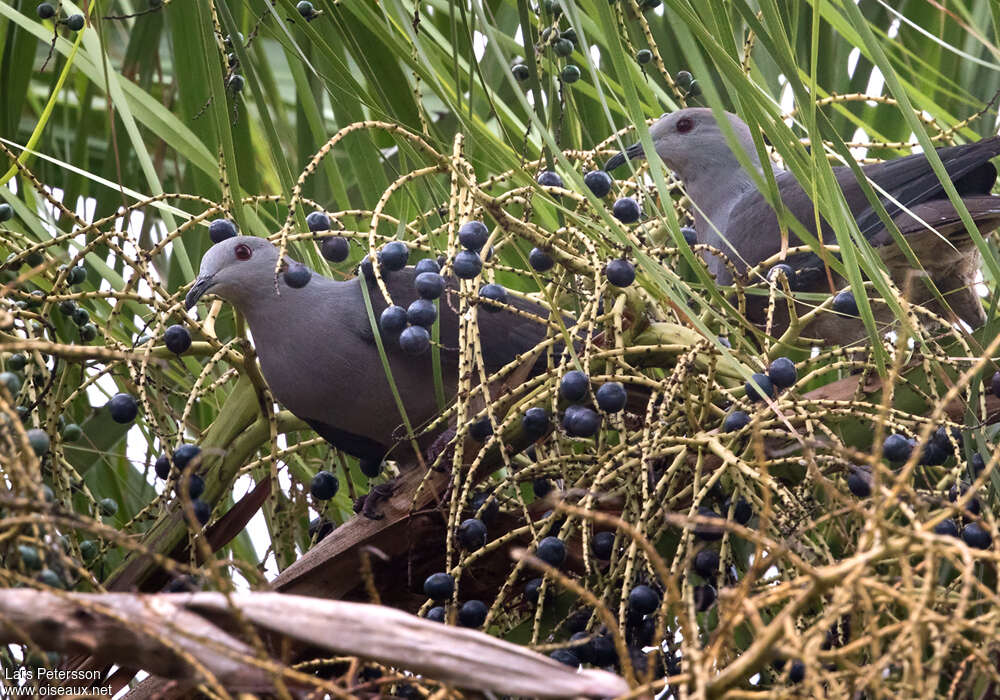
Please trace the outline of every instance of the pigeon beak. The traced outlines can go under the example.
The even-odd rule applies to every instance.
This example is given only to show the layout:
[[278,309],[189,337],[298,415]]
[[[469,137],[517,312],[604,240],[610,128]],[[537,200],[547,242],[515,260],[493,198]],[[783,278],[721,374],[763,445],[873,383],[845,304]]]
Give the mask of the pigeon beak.
[[189,311],[208,290],[213,285],[214,281],[212,276],[206,277],[199,277],[187,294],[185,298],[185,309]]
[[626,150],[615,155],[606,162],[604,169],[606,171],[611,171],[621,166],[627,161],[643,156],[644,152],[642,144],[637,142],[628,147]]

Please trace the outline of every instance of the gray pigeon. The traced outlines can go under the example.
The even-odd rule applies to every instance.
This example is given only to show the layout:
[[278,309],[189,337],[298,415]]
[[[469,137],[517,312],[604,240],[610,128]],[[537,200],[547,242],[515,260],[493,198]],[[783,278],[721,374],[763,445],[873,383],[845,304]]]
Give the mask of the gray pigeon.
[[[277,293],[273,282],[278,249],[266,239],[238,235],[213,245],[202,259],[199,275],[185,299],[188,310],[208,291],[230,302],[247,318],[263,374],[277,400],[335,447],[361,459],[380,461],[397,443],[406,443],[406,432],[383,369],[362,294],[361,277],[336,282],[313,272],[306,286],[292,289],[279,274]],[[508,303],[526,313],[520,315],[504,309],[481,310],[476,314],[486,371],[493,372],[534,348],[545,337],[548,318],[544,308],[510,297]],[[416,429],[437,415],[431,351],[418,356],[405,355],[395,338],[383,337],[391,370],[411,425]],[[439,300],[441,360],[445,394],[450,400],[457,390],[458,297],[451,284]],[[394,304],[405,307],[416,298],[413,267],[383,275]],[[366,282],[376,320],[387,305],[373,279]],[[543,369],[547,361],[543,354],[536,361],[536,369]],[[426,447],[431,436],[425,436],[420,445]]]
[[[777,216],[729,148],[710,108],[690,108],[663,115],[649,130],[658,155],[680,180],[693,204],[698,242],[715,246],[729,257],[739,274],[780,252],[781,240]],[[953,311],[974,328],[986,321],[973,281],[982,259],[924,154],[917,154],[861,167],[867,178],[896,200],[897,204],[880,194],[882,202]],[[976,224],[984,234],[1000,226],[1000,197],[989,195],[998,175],[990,159],[1000,154],[1000,136],[974,143],[937,149],[938,154]],[[850,167],[836,167],[833,171],[860,230],[880,254],[895,283],[902,289],[913,270],[870,204]],[[776,183],[784,206],[814,236],[816,231],[813,203],[791,173],[774,167]],[[826,269],[819,257],[812,253],[791,256],[786,262],[792,269],[790,285],[794,291],[830,292]],[[826,313],[807,328],[803,335],[840,343],[864,336],[859,320]],[[736,116],[727,112],[730,125],[753,166],[762,170],[748,127]],[[706,263],[720,284],[732,284],[732,276],[720,257],[704,253]],[[611,170],[645,153],[638,142],[609,160],[604,169]],[[915,302],[926,303],[932,296],[924,284],[916,280],[912,286]],[[749,311],[752,320],[762,322],[763,310],[759,295]],[[837,238],[824,220],[822,241],[835,244]],[[879,320],[891,320],[891,314],[880,304],[875,306]],[[789,231],[789,247],[803,244]],[[787,315],[777,325],[778,334],[787,323]],[[937,233],[928,230],[919,221],[933,225]],[[834,275],[837,287],[846,284]]]

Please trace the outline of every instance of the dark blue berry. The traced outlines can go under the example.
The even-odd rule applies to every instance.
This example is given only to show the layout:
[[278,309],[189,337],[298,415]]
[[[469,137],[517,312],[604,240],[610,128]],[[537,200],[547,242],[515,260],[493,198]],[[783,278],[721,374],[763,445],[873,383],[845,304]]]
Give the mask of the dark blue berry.
[[783,389],[793,386],[797,380],[797,371],[794,363],[788,357],[779,357],[772,362],[768,369],[768,375],[774,385],[779,388]]
[[624,288],[629,286],[634,282],[636,274],[635,269],[632,263],[626,260],[618,258],[611,261],[607,264],[604,271],[607,278],[611,284],[620,288]]
[[[949,490],[948,496],[950,502],[955,502],[968,491],[968,485],[964,483],[960,484],[953,484]],[[972,497],[965,502],[964,510],[973,515],[979,515],[981,511],[981,504],[978,498]]]
[[192,503],[192,507],[196,518],[201,525],[205,525],[210,520],[212,509],[210,505],[203,501],[196,499]]
[[[714,541],[722,539],[724,532],[722,528],[709,524],[700,523],[695,526],[694,531],[695,536],[700,539],[706,541]],[[724,518],[707,507],[699,507],[697,514],[703,518],[709,518],[721,520]]]
[[415,289],[422,298],[430,300],[438,299],[442,294],[445,288],[445,280],[438,272],[420,272],[416,277],[414,283]]
[[846,290],[838,293],[834,298],[832,304],[832,310],[840,314],[855,317],[859,316],[859,311],[855,297],[851,291]]
[[485,416],[469,424],[469,434],[472,439],[483,442],[493,434],[493,427],[489,418]]
[[941,446],[941,444],[935,441],[932,436],[930,440],[922,447],[919,463],[923,465],[936,466],[942,465],[946,462],[950,455],[950,445],[947,450]]
[[176,324],[167,328],[164,333],[164,343],[168,350],[178,355],[183,353],[190,348],[192,341],[188,330],[182,325]]
[[645,585],[638,585],[631,590],[628,597],[629,607],[636,615],[646,615],[652,613],[658,608],[660,600],[659,596],[656,591],[649,586]]
[[192,499],[196,499],[200,497],[204,491],[205,485],[203,478],[200,475],[192,473],[188,480],[188,497]]
[[325,470],[320,470],[312,479],[310,485],[310,492],[312,496],[318,500],[328,500],[334,497],[339,488],[339,481],[333,473]]
[[572,405],[567,408],[564,414],[563,425],[568,435],[575,437],[589,438],[595,435],[599,429],[601,420],[599,415],[592,409],[584,406]]
[[349,256],[350,248],[348,240],[341,236],[325,237],[321,244],[320,248],[322,256],[328,261],[336,263],[343,262]]
[[636,648],[640,648],[652,645],[656,629],[656,621],[655,616],[647,616],[637,621],[627,623],[626,630],[626,641],[630,647]]
[[615,413],[620,411],[625,407],[627,399],[627,393],[623,385],[619,382],[606,382],[599,387],[595,394],[597,403],[601,410],[611,413]]
[[564,184],[562,179],[558,174],[553,171],[543,171],[538,175],[537,180],[538,184],[545,186],[564,188]]
[[469,221],[461,226],[458,233],[459,243],[466,249],[478,253],[485,245],[489,237],[489,230],[481,221]]
[[529,580],[525,585],[524,590],[524,598],[533,604],[537,604],[539,599],[540,589],[543,582],[542,577]]
[[380,315],[379,320],[379,326],[382,334],[390,337],[398,335],[406,328],[407,320],[407,310],[400,306],[394,305],[385,308]]
[[689,246],[693,246],[697,244],[697,232],[693,227],[685,226],[681,227],[680,231],[685,241]]
[[160,455],[156,460],[154,464],[154,470],[157,476],[162,479],[166,479],[169,477],[171,469],[171,463],[169,459],[166,455]]
[[604,667],[610,666],[616,663],[618,658],[613,640],[607,636],[602,635],[592,639],[590,645],[593,666]]
[[85,25],[85,17],[81,14],[74,14],[66,18],[65,23],[68,28],[73,31],[79,31],[83,29]]
[[482,269],[482,260],[478,253],[467,250],[463,250],[456,253],[453,263],[453,270],[456,276],[462,279],[471,279],[477,276]]
[[522,63],[516,63],[511,69],[512,73],[516,80],[522,82],[526,80],[530,77],[530,70],[528,66]]
[[560,394],[564,399],[574,402],[582,400],[588,394],[590,383],[588,375],[579,370],[571,370],[564,375],[560,383]]
[[437,308],[432,300],[421,298],[413,301],[409,306],[406,313],[408,322],[413,325],[418,326],[429,327],[433,325],[437,317]]
[[704,612],[710,609],[715,602],[717,597],[717,590],[711,585],[706,584],[697,586],[693,590],[693,596],[696,612]]
[[592,540],[592,553],[600,560],[609,560],[612,554],[615,537],[615,532],[603,531],[595,534]]
[[444,606],[435,606],[428,610],[426,616],[426,620],[443,623],[445,620],[446,614],[446,610]]
[[543,499],[554,490],[555,486],[549,479],[543,478],[537,478],[532,480],[532,490],[536,499]]
[[470,507],[473,514],[487,524],[493,523],[500,514],[499,504],[496,499],[489,500],[490,494],[484,491],[479,491],[473,495],[470,503]]
[[315,12],[314,5],[308,0],[300,0],[295,7],[302,17],[309,20],[314,16]]
[[180,471],[185,469],[191,461],[199,456],[201,451],[198,446],[190,444],[182,444],[175,449],[173,455],[173,463],[175,468]]
[[36,7],[37,16],[42,20],[49,19],[55,16],[56,12],[55,8],[51,3],[43,2]]
[[458,614],[458,621],[461,626],[472,628],[477,628],[482,626],[486,619],[488,612],[488,607],[481,600],[468,600],[460,608]]
[[885,440],[883,444],[883,456],[888,460],[892,462],[905,462],[909,459],[913,449],[913,443],[903,435],[897,434],[891,434]]
[[978,477],[981,472],[985,469],[985,461],[981,454],[975,452],[969,460],[969,466],[971,470],[973,478]]
[[934,533],[939,535],[946,536],[959,537],[959,527],[954,519],[949,518],[941,521],[933,528]]
[[423,588],[425,595],[432,600],[439,602],[445,601],[451,597],[454,591],[454,578],[449,574],[441,572],[432,574],[425,580]]
[[522,417],[522,426],[526,434],[533,439],[540,437],[548,430],[550,425],[548,412],[544,408],[538,407],[533,407],[526,410]]
[[236,225],[231,221],[227,219],[216,219],[211,222],[209,226],[209,232],[210,240],[214,243],[218,243],[222,241],[238,235],[238,231]]
[[413,355],[419,355],[424,353],[430,348],[430,335],[426,328],[422,326],[410,326],[400,334],[399,341],[401,349],[408,354]]
[[485,525],[482,520],[474,518],[464,520],[459,526],[458,531],[458,539],[462,547],[467,550],[472,551],[482,548],[485,544],[487,539],[487,530]]
[[862,467],[852,466],[850,468],[850,472],[847,478],[847,485],[852,494],[859,498],[865,498],[869,497],[871,493],[872,479],[870,471]]
[[387,271],[397,271],[405,267],[409,257],[409,249],[406,244],[401,241],[391,241],[383,246],[379,254],[380,263]]
[[772,399],[776,396],[776,391],[771,380],[767,375],[756,373],[752,375],[752,381],[745,382],[745,389],[747,398],[752,401],[763,401],[765,396]]
[[414,269],[414,274],[418,276],[423,273],[427,272],[432,273],[439,273],[441,268],[437,261],[432,258],[424,258],[416,262]]
[[319,517],[311,519],[308,529],[309,539],[318,542],[331,533],[335,528],[334,524],[325,518]]
[[612,210],[614,217],[623,223],[628,224],[633,223],[639,220],[641,212],[638,202],[634,199],[629,197],[624,197],[616,200],[613,205]]
[[613,182],[609,174],[602,170],[595,170],[587,173],[584,177],[584,183],[596,197],[603,198],[611,191]]
[[798,659],[794,659],[789,668],[789,681],[796,684],[801,682],[805,679],[806,669],[804,662]]
[[490,312],[496,312],[500,310],[500,307],[491,302],[498,304],[506,304],[508,301],[508,294],[505,288],[499,284],[491,283],[482,286],[479,291],[479,297],[484,300],[483,309]]
[[722,428],[724,432],[734,432],[739,430],[748,425],[750,421],[749,416],[745,411],[737,410],[728,414],[723,421]]
[[693,568],[695,572],[703,578],[710,580],[714,578],[718,573],[720,562],[720,558],[717,552],[711,549],[703,549],[695,555],[693,562]]
[[565,561],[566,555],[566,548],[564,542],[556,536],[549,536],[542,539],[537,548],[536,552],[536,556],[543,561],[553,567],[558,567]]
[[773,266],[767,271],[766,276],[768,281],[775,284],[779,283],[780,275],[783,274],[790,286],[794,276],[794,270],[788,265],[784,263],[780,263]]
[[732,499],[727,500],[725,506],[727,513],[732,509],[732,517],[734,521],[741,525],[745,525],[750,521],[753,516],[753,510],[751,504],[746,500],[741,498],[737,500],[733,507]]
[[[358,274],[363,276],[369,282],[374,281],[374,266],[369,255],[365,255],[360,262],[358,266]],[[382,269],[383,277],[389,272]],[[379,253],[377,256],[381,266],[381,256]]]
[[993,393],[996,397],[1000,398],[1000,371],[997,371],[993,376],[991,382],[991,388]]
[[549,270],[555,265],[553,258],[546,252],[536,247],[531,250],[529,254],[529,263],[534,270],[538,272],[544,272]]
[[308,227],[311,232],[325,231],[330,229],[331,222],[327,214],[321,211],[312,211],[306,218],[306,222]]
[[138,406],[136,401],[131,395],[124,393],[118,393],[108,401],[107,407],[112,418],[116,423],[125,424],[132,422],[138,416]]
[[307,285],[311,278],[311,270],[306,266],[297,262],[290,262],[284,273],[283,278],[286,284],[293,289],[299,289]]

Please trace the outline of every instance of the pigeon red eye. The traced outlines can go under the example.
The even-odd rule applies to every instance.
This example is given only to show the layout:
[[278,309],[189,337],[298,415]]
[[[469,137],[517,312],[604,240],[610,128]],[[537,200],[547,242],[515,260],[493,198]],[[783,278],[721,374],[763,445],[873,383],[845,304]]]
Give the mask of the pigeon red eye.
[[685,117],[678,120],[676,124],[676,131],[679,133],[687,133],[694,127],[693,120],[687,117]]
[[238,260],[245,261],[250,259],[252,255],[251,249],[245,244],[239,244],[234,248],[235,255]]

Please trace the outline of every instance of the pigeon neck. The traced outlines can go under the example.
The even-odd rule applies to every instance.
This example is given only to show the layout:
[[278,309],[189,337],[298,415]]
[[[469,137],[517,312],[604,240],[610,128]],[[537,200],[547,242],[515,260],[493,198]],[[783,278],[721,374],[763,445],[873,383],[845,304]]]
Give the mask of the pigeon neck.
[[734,159],[733,167],[708,169],[696,172],[684,180],[685,189],[694,206],[695,216],[700,222],[696,227],[699,242],[713,244],[718,243],[720,232],[725,232],[730,210],[743,194],[754,189],[754,185],[746,171],[742,169]]
[[245,317],[255,339],[262,333],[285,333],[297,320],[316,319],[326,314],[332,306],[336,306],[338,298],[353,281],[338,282],[313,273],[308,283],[302,288],[291,288],[279,277],[277,288],[271,278],[261,282],[249,299],[232,300],[234,304]]

